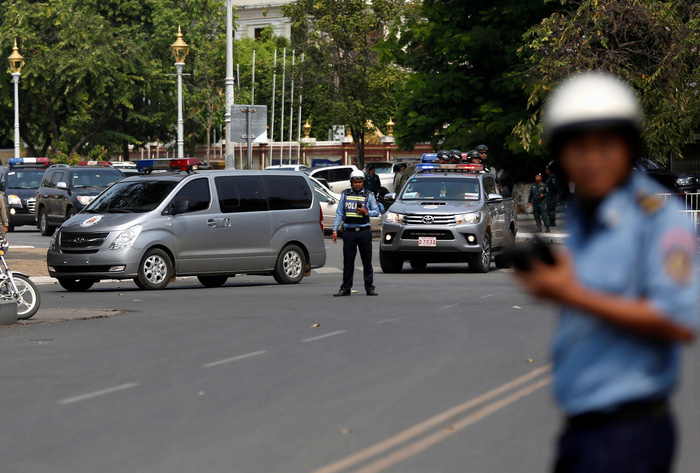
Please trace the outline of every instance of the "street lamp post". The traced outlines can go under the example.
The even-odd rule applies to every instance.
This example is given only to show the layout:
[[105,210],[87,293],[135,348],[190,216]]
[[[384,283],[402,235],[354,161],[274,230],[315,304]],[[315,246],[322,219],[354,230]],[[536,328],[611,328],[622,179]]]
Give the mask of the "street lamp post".
[[177,158],[184,158],[184,139],[182,103],[182,75],[184,64],[185,66],[184,60],[188,53],[188,44],[184,42],[180,26],[178,26],[178,32],[176,41],[171,46],[176,61],[175,65],[177,73],[178,95],[178,108],[177,131]]
[[12,72],[14,87],[14,158],[20,158],[20,137],[19,114],[19,96],[18,91],[20,75],[21,75],[21,70],[25,62],[23,57],[19,54],[16,38],[15,40],[12,54],[8,58]]

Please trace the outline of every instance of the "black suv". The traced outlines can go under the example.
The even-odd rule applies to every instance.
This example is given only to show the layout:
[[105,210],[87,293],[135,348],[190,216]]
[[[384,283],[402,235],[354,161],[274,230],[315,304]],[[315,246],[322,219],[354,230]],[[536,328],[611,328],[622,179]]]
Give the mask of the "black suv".
[[49,164],[49,158],[11,158],[6,166],[0,166],[0,192],[6,203],[9,223],[9,231],[14,231],[15,226],[36,225],[35,208],[35,195],[47,168]]
[[640,158],[635,165],[636,169],[645,173],[659,182],[666,187],[672,192],[677,194],[694,193],[700,191],[700,175],[695,174],[672,172],[649,158]]
[[51,236],[55,228],[81,210],[108,186],[124,177],[120,171],[109,166],[70,166],[63,164],[57,164],[50,167],[46,172],[39,188],[36,193],[36,212],[37,226],[43,236]]

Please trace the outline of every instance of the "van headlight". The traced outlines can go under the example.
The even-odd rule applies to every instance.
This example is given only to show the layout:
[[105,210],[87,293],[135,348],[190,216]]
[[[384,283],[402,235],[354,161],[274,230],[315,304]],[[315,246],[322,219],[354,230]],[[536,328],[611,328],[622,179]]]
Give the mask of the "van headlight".
[[403,223],[404,219],[404,215],[395,213],[393,212],[388,212],[386,213],[385,214],[384,221],[387,223]]
[[112,243],[109,248],[113,250],[127,249],[133,245],[140,233],[142,226],[140,225],[134,225],[118,234]]
[[77,199],[81,204],[85,206],[92,202],[95,198],[97,196],[78,196]]
[[455,216],[457,224],[476,224],[480,222],[481,218],[481,214],[477,212],[476,213],[460,214]]
[[52,235],[49,244],[49,249],[54,250],[56,249],[56,246],[58,238],[60,234],[60,231],[55,231]]
[[19,196],[15,195],[9,195],[8,198],[8,204],[11,205],[20,205],[22,204],[21,199]]

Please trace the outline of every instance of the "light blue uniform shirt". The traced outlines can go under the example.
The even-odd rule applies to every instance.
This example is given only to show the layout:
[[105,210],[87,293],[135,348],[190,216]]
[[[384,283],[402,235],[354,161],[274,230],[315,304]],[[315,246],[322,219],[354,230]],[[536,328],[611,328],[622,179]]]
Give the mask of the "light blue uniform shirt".
[[[584,228],[586,218],[574,207],[568,215],[570,234],[567,245],[572,254],[577,274],[583,284],[592,289],[632,299],[645,299],[673,322],[696,330],[698,324],[696,258],[697,237],[681,212],[679,204],[671,197],[665,202],[653,194],[669,192],[646,175],[634,172],[628,181],[605,198],[590,219],[588,229]],[[609,410],[622,403],[668,397],[677,383],[681,358],[681,343],[659,341],[619,328],[596,317],[566,306],[562,311],[553,346],[555,393],[567,414],[574,415],[588,412]]]
[[[340,225],[344,220],[345,214],[345,192],[343,192],[339,201],[333,226],[333,231],[337,231]],[[370,195],[367,200],[368,217],[376,217],[380,215],[379,207],[373,194],[365,189],[362,190]],[[365,224],[344,224],[345,229],[346,228],[368,227],[372,225],[369,222]]]

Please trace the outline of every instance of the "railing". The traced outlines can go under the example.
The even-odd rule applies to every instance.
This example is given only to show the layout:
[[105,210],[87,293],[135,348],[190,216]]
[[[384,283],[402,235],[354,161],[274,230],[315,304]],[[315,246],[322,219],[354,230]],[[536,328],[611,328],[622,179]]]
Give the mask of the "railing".
[[696,233],[700,234],[700,193],[675,194],[671,193],[656,194],[666,200],[670,198],[676,198],[683,208],[681,212],[692,225],[694,226]]

